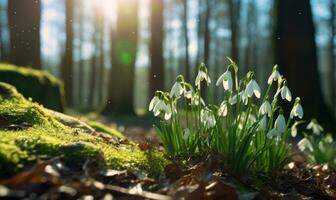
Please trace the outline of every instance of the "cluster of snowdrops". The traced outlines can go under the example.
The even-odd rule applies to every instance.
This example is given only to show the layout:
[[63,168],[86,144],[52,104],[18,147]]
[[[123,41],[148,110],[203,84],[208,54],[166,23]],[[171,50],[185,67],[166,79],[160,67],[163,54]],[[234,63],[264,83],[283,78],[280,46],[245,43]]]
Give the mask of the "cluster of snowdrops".
[[[216,86],[223,87],[224,93],[222,101],[219,105],[206,104],[202,97],[202,89],[212,83],[205,64],[200,64],[195,82],[195,88],[179,74],[170,92],[157,91],[150,103],[149,110],[162,119],[159,125],[155,127],[160,139],[168,154],[174,157],[186,157],[194,155],[206,155],[211,154],[222,155],[225,166],[238,173],[247,170],[268,172],[282,167],[286,164],[291,146],[288,142],[290,136],[295,137],[297,133],[297,126],[304,123],[302,119],[304,114],[299,97],[293,99],[286,81],[275,66],[267,82],[268,86],[266,93],[262,94],[253,72],[248,72],[245,77],[238,79],[238,65],[228,58],[229,62],[227,69],[216,81]],[[299,148],[306,153],[311,161],[322,162],[329,162],[334,152],[332,136],[328,135],[320,139],[316,137],[322,134],[323,129],[314,118],[307,126],[307,130],[314,134],[305,134],[305,138],[298,143]],[[290,115],[286,118],[280,105],[280,101],[294,102]]]

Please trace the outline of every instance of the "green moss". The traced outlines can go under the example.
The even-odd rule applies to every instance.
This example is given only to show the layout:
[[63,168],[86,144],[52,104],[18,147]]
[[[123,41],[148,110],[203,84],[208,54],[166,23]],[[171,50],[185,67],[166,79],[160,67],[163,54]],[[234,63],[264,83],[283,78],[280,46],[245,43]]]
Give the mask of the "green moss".
[[8,83],[15,86],[21,94],[27,98],[31,98],[35,101],[43,105],[48,108],[59,111],[64,111],[64,91],[62,82],[52,75],[45,71],[37,70],[25,67],[18,67],[13,65],[5,64],[0,64],[0,81]]
[[101,123],[96,121],[88,121],[87,124],[89,125],[97,131],[107,133],[111,135],[115,136],[121,139],[125,138],[122,133]]
[[[57,156],[63,155],[63,159],[68,165],[82,163],[89,157],[101,153],[104,157],[108,166],[115,169],[125,169],[133,171],[138,170],[142,170],[153,176],[161,174],[166,161],[162,153],[157,151],[151,152],[141,151],[136,145],[128,144],[114,144],[92,134],[76,130],[62,124],[46,112],[43,107],[25,99],[12,88],[0,83],[0,91],[5,87],[12,90],[12,95],[3,95],[0,92],[0,177],[8,176],[21,170],[25,167],[31,165],[38,159],[48,159]],[[9,125],[15,125],[13,130]]]

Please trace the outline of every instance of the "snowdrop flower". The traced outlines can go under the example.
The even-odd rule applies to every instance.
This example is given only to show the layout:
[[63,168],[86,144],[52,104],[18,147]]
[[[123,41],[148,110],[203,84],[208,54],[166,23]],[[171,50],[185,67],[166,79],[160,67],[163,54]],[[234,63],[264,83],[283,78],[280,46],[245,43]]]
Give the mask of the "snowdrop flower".
[[221,116],[225,117],[227,115],[228,111],[227,102],[225,101],[223,101],[220,106],[218,110],[218,115]]
[[205,127],[210,128],[214,127],[216,123],[215,117],[211,110],[210,110],[206,108],[201,110],[201,121]]
[[313,152],[313,147],[311,143],[307,138],[303,138],[303,139],[299,141],[297,145],[299,146],[297,147],[301,150],[299,151],[306,151],[304,150],[309,149],[309,151]]
[[156,105],[158,103],[161,101],[159,98],[160,97],[154,96],[150,102],[149,107],[149,111],[152,111],[153,109]]
[[274,137],[279,135],[281,133],[275,128],[272,129],[268,132],[266,136],[270,139],[272,139]]
[[[245,104],[243,105],[247,105],[248,103],[248,97],[245,91],[241,91],[240,93],[239,91],[238,97],[239,95],[239,100]],[[237,95],[233,95],[235,96],[232,96],[229,100],[230,105],[233,105],[237,103]]]
[[289,103],[292,99],[292,96],[290,91],[288,87],[286,86],[288,85],[284,85],[281,89],[280,92],[281,90],[281,98],[284,99],[286,99]]
[[164,113],[164,118],[165,120],[169,120],[171,118],[172,114],[172,110],[171,106],[167,105],[163,100],[161,100],[154,106],[153,110],[154,116],[158,116],[161,112]]
[[259,131],[263,131],[266,130],[267,122],[267,118],[265,114],[260,121],[259,121],[257,130]]
[[191,99],[192,97],[192,90],[191,89],[189,90],[184,90],[184,97],[188,99]]
[[274,125],[277,130],[281,133],[284,133],[286,129],[286,122],[284,117],[283,114],[279,114],[276,120],[275,121],[275,125]]
[[312,119],[310,123],[308,124],[306,128],[309,130],[313,130],[311,131],[316,135],[320,135],[323,130],[324,130],[322,126],[318,124],[317,120],[316,119]]
[[296,122],[292,125],[291,130],[291,135],[292,137],[296,137],[297,135],[297,127],[300,123],[301,122]]
[[277,80],[281,79],[281,76],[277,69],[278,68],[276,64],[273,68],[273,69],[272,73],[268,79],[267,83],[269,84],[267,85],[271,85],[273,81],[277,81]]
[[208,84],[212,83],[211,82],[210,77],[208,75],[207,70],[204,64],[202,63],[198,71],[198,73],[195,81],[195,85],[200,89],[201,85],[201,83],[204,79],[207,83]]
[[263,103],[259,109],[259,114],[261,115],[265,115],[267,114],[269,118],[272,114],[272,109],[271,105],[267,99],[264,103],[263,101]]
[[183,131],[183,136],[182,136],[184,140],[188,140],[188,139],[190,135],[190,130],[187,128],[186,127]]
[[205,102],[204,101],[197,93],[193,92],[192,94],[191,103],[192,105],[197,106],[201,103],[201,105],[205,105]]
[[250,80],[246,87],[245,91],[248,97],[250,97],[254,94],[257,98],[260,98],[261,94],[261,90],[257,82],[253,79],[251,80]]
[[177,81],[178,82],[175,82],[170,92],[170,97],[175,98],[173,97],[178,98],[184,93],[184,88],[181,83]]
[[298,96],[295,101],[295,103],[290,113],[290,118],[297,117],[299,117],[301,120],[303,117],[303,109],[300,103],[300,99]]
[[227,70],[226,72],[221,75],[218,79],[216,83],[216,87],[217,86],[222,83],[225,91],[226,90],[232,91],[233,83],[232,75],[230,71]]

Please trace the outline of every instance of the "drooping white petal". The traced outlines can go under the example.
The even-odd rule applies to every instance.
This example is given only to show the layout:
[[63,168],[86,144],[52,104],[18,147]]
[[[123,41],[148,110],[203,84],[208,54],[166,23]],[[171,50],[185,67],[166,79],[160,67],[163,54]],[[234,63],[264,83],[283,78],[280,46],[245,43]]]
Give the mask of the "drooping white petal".
[[237,95],[235,95],[229,99],[230,106],[231,105],[233,105],[237,103]]
[[272,129],[268,132],[266,136],[271,139],[276,136],[280,134],[280,132],[275,128]]
[[181,84],[182,83],[176,82],[175,82],[170,92],[170,97],[177,97],[177,98],[181,96],[183,94],[184,90],[184,89]]
[[313,130],[312,131],[315,135],[319,135],[324,131],[323,127],[318,124],[318,122],[314,119],[307,125],[307,129],[309,130]]
[[192,90],[184,90],[184,97],[188,99],[191,99],[192,97]]
[[201,121],[203,125],[207,128],[211,128],[215,126],[216,122],[215,117],[211,110],[210,110],[206,108],[201,110]]
[[188,139],[190,135],[190,130],[187,128],[186,127],[183,131],[183,136],[182,136],[184,140],[188,140]]
[[204,80],[208,83],[206,84],[210,84],[211,82],[210,78],[205,72],[200,70],[198,73],[198,74],[195,80],[195,85],[198,87],[200,87],[201,82]]
[[286,129],[286,122],[284,116],[281,114],[279,114],[275,122],[275,127],[280,133],[284,133]]
[[254,91],[253,90],[253,85],[252,80],[250,81],[249,82],[246,86],[245,92],[249,98],[250,97],[252,96]]
[[292,100],[292,96],[290,91],[288,87],[285,85],[281,88],[281,95],[282,99],[285,99],[290,102]]
[[245,105],[249,104],[248,103],[248,97],[245,91],[241,91],[239,94],[240,99],[244,104]]
[[254,95],[258,98],[262,97],[261,96],[261,90],[258,84],[255,80],[251,80],[253,81],[253,89]]
[[150,102],[149,107],[149,111],[152,111],[154,107],[160,100],[157,96],[154,96]]
[[259,109],[259,114],[261,115],[265,115],[267,114],[269,118],[272,114],[272,109],[271,105],[267,99],[264,103],[263,101],[263,103]]
[[292,125],[291,130],[291,135],[292,137],[296,137],[297,135],[297,125],[300,123],[296,122]]
[[228,111],[227,102],[225,101],[223,102],[222,102],[218,110],[218,115],[221,116],[225,117],[227,115]]
[[225,73],[224,73],[217,79],[216,84],[216,86],[218,86],[222,83],[224,79]]
[[290,113],[290,118],[299,117],[301,120],[303,117],[303,109],[300,103],[296,103],[293,107]]
[[299,141],[297,145],[300,150],[301,151],[305,151],[307,149],[311,151],[312,152],[313,152],[313,148],[311,143],[310,142],[307,138],[303,138],[303,139]]
[[269,78],[268,79],[267,83],[269,84],[267,85],[271,85],[273,81],[274,81],[278,80],[281,76],[279,72],[277,70],[273,70],[273,71]]
[[261,91],[259,86],[257,82],[253,79],[251,80],[250,80],[248,84],[247,83],[245,91],[248,97],[250,97],[254,94],[257,98],[260,98],[261,94]]
[[263,131],[266,130],[267,123],[267,119],[265,114],[260,121],[259,121],[257,130],[259,131]]

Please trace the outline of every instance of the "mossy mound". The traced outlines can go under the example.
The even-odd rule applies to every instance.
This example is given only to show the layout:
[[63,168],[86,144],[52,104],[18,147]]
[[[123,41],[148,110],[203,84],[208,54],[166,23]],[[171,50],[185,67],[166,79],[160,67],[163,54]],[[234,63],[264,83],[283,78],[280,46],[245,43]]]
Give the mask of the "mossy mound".
[[141,151],[135,144],[125,144],[118,142],[117,137],[101,137],[93,132],[89,131],[94,128],[90,127],[88,129],[69,127],[53,116],[48,110],[37,104],[27,100],[11,86],[0,82],[0,177],[4,177],[9,176],[31,165],[38,159],[49,159],[58,156],[63,156],[63,160],[69,165],[84,162],[88,157],[93,156],[99,153],[102,154],[108,167],[121,170],[124,169],[132,171],[141,170],[151,175],[155,176],[161,173],[166,162],[161,152],[151,151]]
[[47,72],[24,67],[18,67],[13,65],[5,64],[0,64],[0,81],[8,83],[16,87],[18,91],[22,94],[27,98],[31,98],[35,101],[43,105],[48,108],[59,111],[64,111],[64,91],[62,82]]

